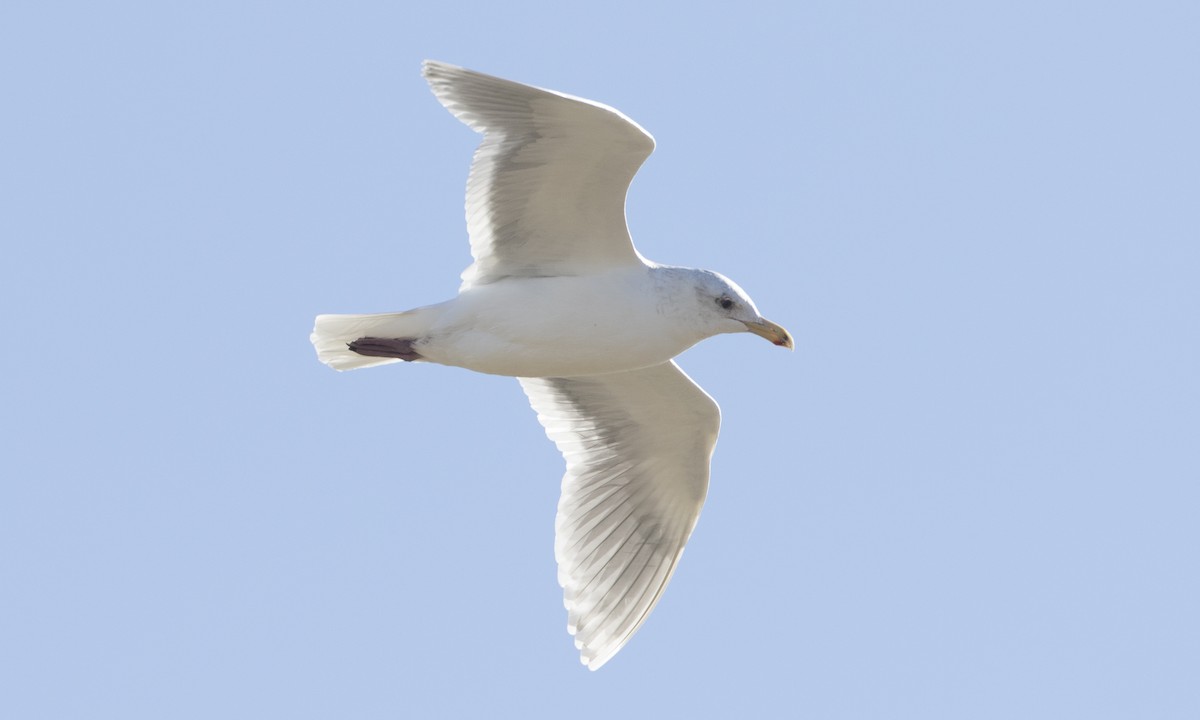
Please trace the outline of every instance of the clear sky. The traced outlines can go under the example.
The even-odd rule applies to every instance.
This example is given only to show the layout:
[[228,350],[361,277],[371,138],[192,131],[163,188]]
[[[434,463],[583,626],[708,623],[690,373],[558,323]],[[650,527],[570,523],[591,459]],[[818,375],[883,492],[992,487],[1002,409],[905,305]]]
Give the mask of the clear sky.
[[[1005,2],[589,3],[4,3],[0,8],[0,365],[0,716],[8,718],[789,717],[836,718],[1200,718],[1200,5],[1194,2]],[[798,343],[790,354],[749,335],[719,337],[685,354],[679,362],[723,406],[708,504],[669,590],[639,635],[598,674],[585,671],[567,634],[551,546],[561,461],[513,380],[425,364],[337,374],[317,362],[307,339],[315,313],[393,311],[450,298],[468,261],[462,194],[475,136],[437,104],[418,73],[427,56],[610,103],[655,134],[659,147],[633,184],[628,216],[639,250],[657,261],[716,269],[736,280]]]

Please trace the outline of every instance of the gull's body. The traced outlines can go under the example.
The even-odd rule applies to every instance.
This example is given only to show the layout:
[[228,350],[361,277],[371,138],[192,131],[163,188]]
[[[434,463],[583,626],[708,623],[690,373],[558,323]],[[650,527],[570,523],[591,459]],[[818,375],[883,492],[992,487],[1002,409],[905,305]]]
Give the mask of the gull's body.
[[459,295],[449,301],[401,313],[318,316],[312,339],[322,361],[339,370],[405,361],[426,361],[519,378],[539,418],[568,463],[556,523],[555,550],[572,632],[584,663],[595,670],[615,654],[643,622],[664,589],[700,513],[708,485],[709,461],[719,426],[718,406],[673,363],[672,357],[714,334],[749,331],[790,348],[793,342],[784,329],[762,318],[742,289],[714,272],[649,263],[634,249],[624,222],[624,198],[631,178],[655,146],[651,137],[631,120],[608,106],[428,61],[423,70],[439,100],[462,121],[484,135],[468,180],[467,219],[474,263],[463,273]]

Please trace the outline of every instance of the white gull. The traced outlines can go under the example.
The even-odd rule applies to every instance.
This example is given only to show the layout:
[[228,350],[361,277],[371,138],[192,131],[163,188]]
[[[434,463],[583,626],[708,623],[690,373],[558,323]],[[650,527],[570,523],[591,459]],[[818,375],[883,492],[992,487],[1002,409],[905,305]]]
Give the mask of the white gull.
[[518,378],[547,433],[567,461],[555,526],[555,553],[571,631],[584,663],[594,671],[614,656],[643,623],[664,590],[701,512],[709,480],[709,464],[721,421],[717,405],[671,359],[699,341],[717,334],[749,331],[790,349],[793,338],[781,327],[763,318],[744,290],[715,272],[656,264],[642,257],[632,245],[624,214],[626,192],[635,173],[654,148],[654,138],[624,114],[602,104],[427,60],[422,69],[438,100],[460,120],[485,136],[474,157],[467,187],[466,214],[473,262],[463,273],[458,296],[446,302],[398,313],[318,316],[311,338],[320,360],[338,371],[404,361],[432,362]]

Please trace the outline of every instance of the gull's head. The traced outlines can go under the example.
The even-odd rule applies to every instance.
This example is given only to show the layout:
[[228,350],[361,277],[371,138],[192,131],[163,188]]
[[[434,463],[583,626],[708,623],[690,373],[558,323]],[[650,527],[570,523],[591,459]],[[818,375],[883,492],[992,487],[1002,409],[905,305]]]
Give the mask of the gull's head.
[[793,337],[781,326],[762,317],[752,300],[736,283],[715,272],[707,271],[695,271],[696,289],[702,315],[713,334],[741,332],[751,332],[764,338],[779,346],[794,349]]

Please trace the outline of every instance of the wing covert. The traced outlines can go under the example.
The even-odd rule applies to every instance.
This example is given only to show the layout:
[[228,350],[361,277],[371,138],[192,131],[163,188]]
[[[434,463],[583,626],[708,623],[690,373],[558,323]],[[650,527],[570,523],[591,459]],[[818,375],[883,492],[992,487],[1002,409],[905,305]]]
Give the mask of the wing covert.
[[642,262],[631,241],[625,222],[625,196],[632,178],[654,147],[653,138],[629,118],[609,106],[428,60],[422,70],[436,97],[457,118],[484,136],[474,158],[467,186],[466,215],[474,263],[462,273],[463,287],[488,283],[508,277],[536,277],[595,273],[612,266]]
[[568,616],[568,630],[573,634],[583,662],[593,671],[609,660],[640,627],[662,594],[700,514],[708,486],[710,460],[721,421],[716,403],[672,362],[648,368],[629,372],[573,378],[523,378],[519,379],[550,439],[555,442],[567,463],[556,521],[555,553]]

